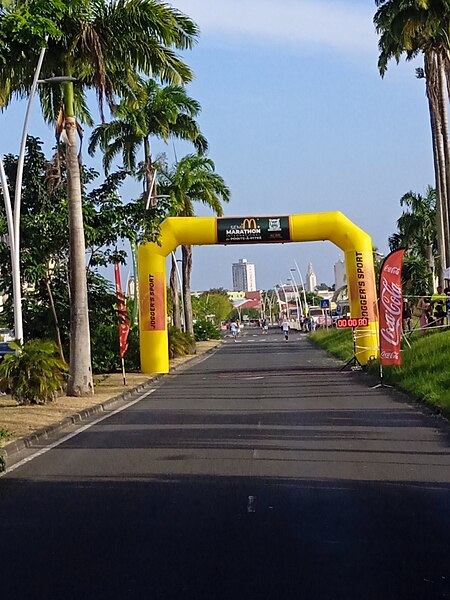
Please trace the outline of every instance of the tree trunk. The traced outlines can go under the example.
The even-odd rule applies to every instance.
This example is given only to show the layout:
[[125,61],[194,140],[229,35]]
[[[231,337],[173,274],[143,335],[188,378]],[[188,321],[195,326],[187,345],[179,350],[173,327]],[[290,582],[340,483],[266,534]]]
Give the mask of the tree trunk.
[[441,117],[439,109],[439,95],[438,91],[439,85],[438,78],[436,75],[436,63],[434,54],[430,52],[426,52],[424,62],[426,77],[427,94],[429,105],[430,118],[433,146],[433,153],[436,189],[436,216],[437,248],[439,255],[439,280],[441,281],[447,258],[447,244],[445,223],[447,211],[447,181],[445,163],[445,156],[442,136],[441,121]]
[[157,194],[155,176],[155,171],[152,163],[151,154],[150,144],[148,138],[144,138],[144,162],[145,184],[144,202],[150,207],[154,207],[156,204],[156,198]]
[[425,248],[427,262],[431,277],[432,277],[434,283],[435,279],[435,262],[434,257],[433,246],[428,244]]
[[445,244],[445,254],[441,267],[440,280],[441,286],[443,282],[443,271],[449,265],[450,251],[450,236],[449,213],[450,185],[450,141],[448,115],[447,94],[447,83],[443,59],[439,53],[438,58],[439,76],[440,107],[442,128],[442,137],[445,161],[446,191],[446,201],[442,207],[442,215],[444,228]]
[[133,269],[134,290],[133,303],[133,309],[131,317],[131,325],[134,326],[138,325],[139,319],[139,288],[138,265],[138,253],[136,241],[133,237],[130,241]]
[[[70,252],[69,257],[71,301],[70,310],[70,329],[71,333],[70,346],[70,366],[67,392],[69,396],[88,396],[94,393],[91,362],[90,332],[89,323],[86,269],[86,257],[82,205],[82,199],[79,161],[77,151],[77,134],[76,121],[70,106],[72,90],[65,90],[65,101],[66,107],[65,130],[67,136],[66,151],[66,159],[68,182],[67,189],[69,213],[69,238]],[[73,88],[70,83],[64,86]]]
[[436,221],[437,243],[437,247],[439,258],[439,268],[438,272],[439,278],[439,282],[442,283],[443,271],[446,260],[445,233],[443,210],[441,209],[445,206],[447,196],[445,190],[445,178],[442,177],[441,170],[442,157],[440,157],[439,142],[439,129],[436,123],[436,119],[430,104],[430,118],[432,134],[436,192]]
[[181,324],[179,300],[179,294],[177,282],[176,265],[175,259],[172,253],[171,259],[170,286],[171,296],[172,300],[173,318],[173,326],[181,330]]
[[194,336],[192,307],[190,289],[190,279],[192,267],[192,246],[186,246],[182,245],[182,260],[183,290],[182,290],[184,302],[184,311],[186,332]]

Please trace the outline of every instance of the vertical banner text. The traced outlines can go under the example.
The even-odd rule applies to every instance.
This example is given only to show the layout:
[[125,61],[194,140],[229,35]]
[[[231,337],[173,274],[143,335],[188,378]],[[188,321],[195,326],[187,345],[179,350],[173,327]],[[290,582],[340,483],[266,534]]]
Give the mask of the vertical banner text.
[[166,327],[165,300],[165,278],[163,273],[159,272],[149,273],[139,279],[141,313],[141,326],[144,331],[164,331]]

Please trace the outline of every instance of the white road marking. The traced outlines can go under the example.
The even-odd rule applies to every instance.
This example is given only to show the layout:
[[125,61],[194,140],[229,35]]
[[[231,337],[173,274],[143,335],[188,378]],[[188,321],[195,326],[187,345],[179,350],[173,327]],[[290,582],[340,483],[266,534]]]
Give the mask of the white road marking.
[[151,389],[140,396],[136,399],[117,409],[99,418],[94,421],[83,426],[82,427],[34,453],[11,466],[6,468],[7,469],[0,474],[1,477],[13,471],[36,458],[45,454],[49,451],[83,432],[97,424],[113,416],[134,405],[156,391],[156,389]]

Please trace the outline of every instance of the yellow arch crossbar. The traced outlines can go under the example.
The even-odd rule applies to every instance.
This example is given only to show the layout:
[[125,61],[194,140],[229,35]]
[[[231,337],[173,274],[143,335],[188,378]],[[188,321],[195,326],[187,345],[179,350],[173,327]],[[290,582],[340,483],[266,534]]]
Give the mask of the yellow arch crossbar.
[[364,366],[371,359],[378,356],[378,314],[373,259],[372,242],[370,236],[354,224],[341,213],[337,211],[278,217],[245,217],[220,219],[212,217],[171,217],[166,219],[161,226],[160,244],[148,243],[139,246],[140,334],[141,366],[143,373],[169,373],[166,296],[166,257],[180,245],[202,245],[248,243],[300,242],[326,240],[332,242],[345,252],[350,309],[352,318],[368,318],[369,326],[356,329],[356,351],[359,362]]

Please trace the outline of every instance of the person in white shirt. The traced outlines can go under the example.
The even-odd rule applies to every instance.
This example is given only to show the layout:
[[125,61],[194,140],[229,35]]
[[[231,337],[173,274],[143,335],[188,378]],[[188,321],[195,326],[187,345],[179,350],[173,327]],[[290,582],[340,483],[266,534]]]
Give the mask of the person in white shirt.
[[289,324],[287,320],[284,320],[282,324],[282,330],[284,334],[284,338],[287,343],[289,336]]

